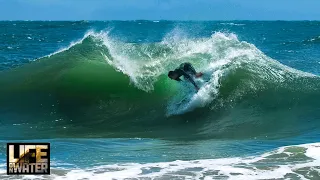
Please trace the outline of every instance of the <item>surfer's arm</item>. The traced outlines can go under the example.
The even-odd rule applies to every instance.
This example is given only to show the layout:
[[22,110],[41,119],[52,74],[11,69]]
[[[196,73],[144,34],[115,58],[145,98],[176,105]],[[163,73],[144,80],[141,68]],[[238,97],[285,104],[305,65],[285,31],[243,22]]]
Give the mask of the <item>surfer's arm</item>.
[[198,92],[199,88],[196,83],[195,83],[193,79],[190,75],[183,71],[182,72],[184,77],[190,81],[195,87]]

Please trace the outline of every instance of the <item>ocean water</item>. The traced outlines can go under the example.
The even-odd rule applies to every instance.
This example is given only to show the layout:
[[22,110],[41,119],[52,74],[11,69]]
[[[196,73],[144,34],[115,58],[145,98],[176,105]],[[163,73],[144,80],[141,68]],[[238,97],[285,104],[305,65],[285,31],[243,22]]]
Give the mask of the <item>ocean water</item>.
[[[90,21],[58,22],[2,21],[0,26],[0,179],[155,179],[159,180],[172,179],[316,179],[320,178],[320,22],[314,21],[288,22],[282,21],[220,21],[187,22],[171,21],[114,21],[98,22]],[[6,176],[6,142],[51,142],[51,176]],[[178,83],[167,78],[167,72],[185,62],[191,62],[197,70],[203,72],[204,76],[195,82],[202,87],[197,93],[189,83],[184,82]]]

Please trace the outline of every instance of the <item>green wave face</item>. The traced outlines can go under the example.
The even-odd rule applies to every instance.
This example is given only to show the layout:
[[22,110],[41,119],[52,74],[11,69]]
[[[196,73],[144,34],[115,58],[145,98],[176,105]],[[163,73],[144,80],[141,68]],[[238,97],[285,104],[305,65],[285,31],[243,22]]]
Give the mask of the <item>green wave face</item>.
[[[211,38],[195,39],[187,39],[167,37],[162,42],[146,44],[133,44],[120,42],[112,39],[107,34],[103,33],[90,33],[67,49],[39,59],[27,65],[0,74],[0,94],[3,124],[1,134],[5,138],[19,138],[86,137],[135,137],[176,138],[194,139],[201,138],[239,138],[266,137],[277,138],[320,127],[318,121],[320,104],[317,100],[320,96],[320,82],[318,77],[287,67],[273,60],[265,55],[253,45],[246,42],[240,42],[234,34],[214,33]],[[197,70],[204,72],[203,78],[195,80],[202,87],[197,94],[189,83],[178,83],[170,80],[166,75],[168,71],[175,68],[182,62],[191,62]],[[15,127],[16,137],[6,137],[11,124],[20,124]],[[37,130],[38,134],[31,132],[30,128]],[[310,123],[304,123],[305,119],[309,119]]]

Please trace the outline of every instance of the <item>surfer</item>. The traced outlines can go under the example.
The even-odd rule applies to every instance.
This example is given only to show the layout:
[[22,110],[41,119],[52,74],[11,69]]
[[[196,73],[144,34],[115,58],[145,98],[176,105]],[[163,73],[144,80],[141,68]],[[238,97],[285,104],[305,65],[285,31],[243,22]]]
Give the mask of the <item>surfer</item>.
[[173,71],[169,71],[168,76],[171,79],[178,81],[183,81],[179,78],[182,76],[184,76],[184,80],[185,79],[192,83],[195,87],[198,92],[199,88],[195,82],[194,83],[193,77],[199,78],[204,74],[201,72],[197,73],[194,68],[191,64],[186,62],[187,63],[183,63],[177,68]]

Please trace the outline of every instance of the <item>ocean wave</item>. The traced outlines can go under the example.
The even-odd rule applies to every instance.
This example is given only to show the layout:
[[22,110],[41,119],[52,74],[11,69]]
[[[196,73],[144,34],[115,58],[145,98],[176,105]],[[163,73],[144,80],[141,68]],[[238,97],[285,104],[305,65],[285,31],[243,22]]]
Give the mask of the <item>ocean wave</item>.
[[[320,117],[318,111],[320,104],[317,100],[320,95],[320,80],[318,76],[300,71],[286,66],[267,56],[252,44],[239,40],[236,34],[217,32],[206,38],[190,38],[180,35],[178,30],[174,30],[165,37],[161,42],[140,44],[121,42],[110,36],[108,32],[96,32],[90,31],[81,39],[70,44],[70,46],[44,57],[40,58],[29,64],[10,71],[1,72],[0,84],[4,87],[0,91],[1,107],[5,107],[6,112],[1,119],[9,119],[3,124],[20,124],[29,123],[19,128],[37,128],[40,135],[47,137],[57,136],[94,137],[151,137],[222,138],[279,137],[297,133],[320,127],[319,123],[314,120]],[[190,84],[173,82],[166,77],[167,72],[175,68],[182,62],[192,62],[198,71],[204,72],[204,78],[195,80],[202,86],[197,94]],[[12,116],[10,112],[20,112],[24,119],[12,121]],[[304,124],[306,120],[313,123]],[[53,126],[57,132],[52,133]],[[34,118],[36,112],[38,118]],[[3,137],[7,136],[4,131]]]

